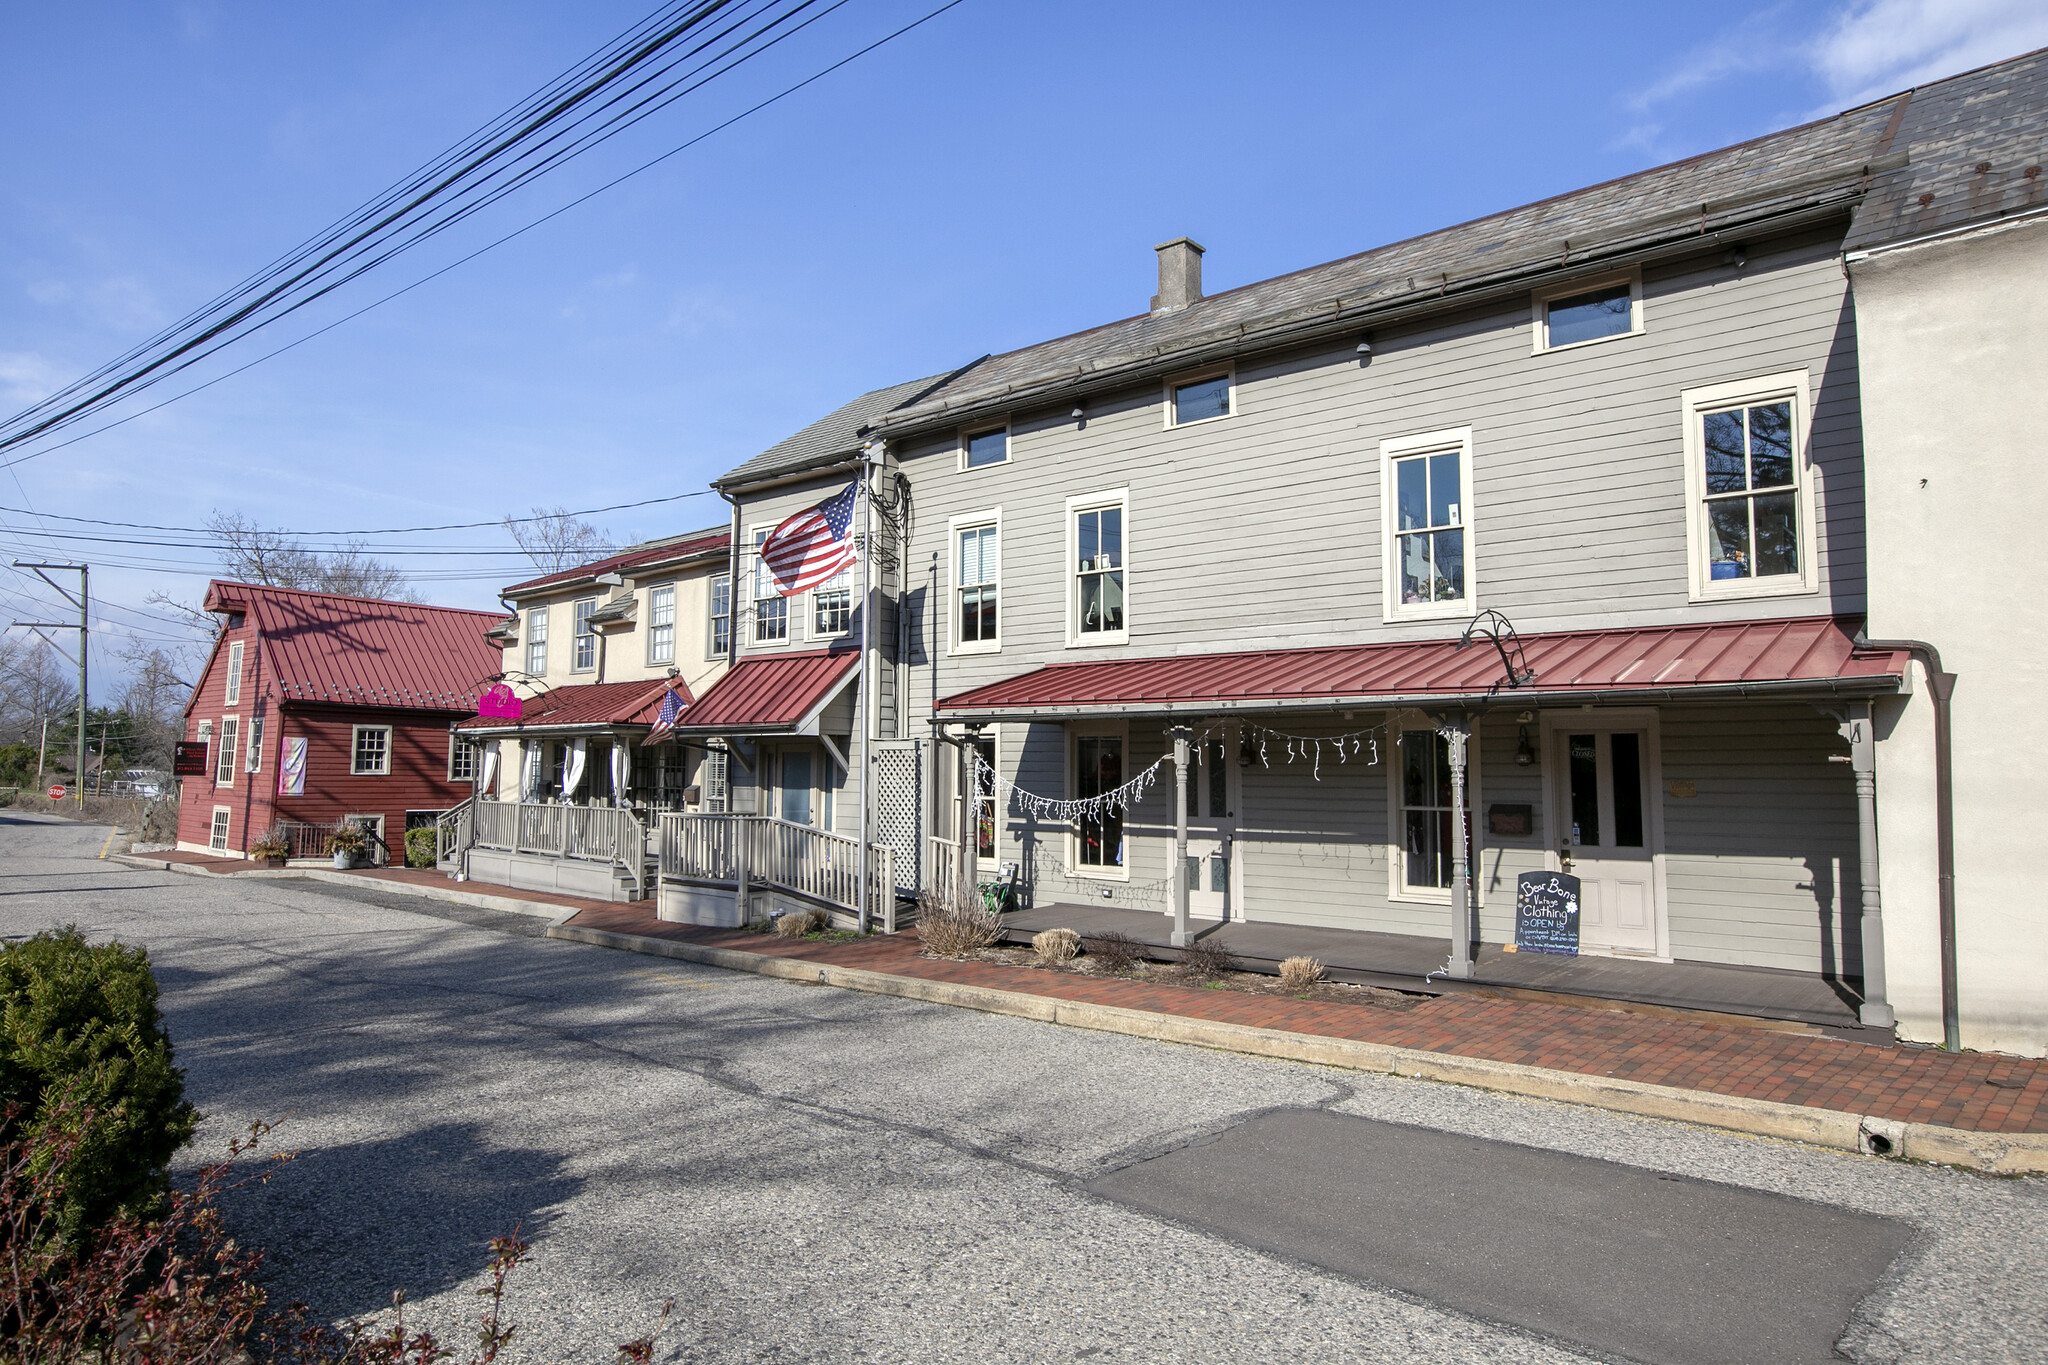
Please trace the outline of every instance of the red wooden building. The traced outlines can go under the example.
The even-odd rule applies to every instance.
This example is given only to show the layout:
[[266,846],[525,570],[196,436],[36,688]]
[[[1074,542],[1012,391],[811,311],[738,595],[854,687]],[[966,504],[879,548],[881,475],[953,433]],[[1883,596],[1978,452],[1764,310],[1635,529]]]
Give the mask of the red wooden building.
[[185,740],[206,743],[206,772],[181,777],[179,848],[238,857],[275,827],[293,840],[293,857],[321,857],[327,833],[344,820],[371,828],[402,861],[402,834],[469,796],[478,750],[453,732],[455,722],[475,714],[477,696],[502,670],[502,652],[483,636],[504,614],[218,581],[210,583],[204,609],[221,617],[222,627],[186,710]]

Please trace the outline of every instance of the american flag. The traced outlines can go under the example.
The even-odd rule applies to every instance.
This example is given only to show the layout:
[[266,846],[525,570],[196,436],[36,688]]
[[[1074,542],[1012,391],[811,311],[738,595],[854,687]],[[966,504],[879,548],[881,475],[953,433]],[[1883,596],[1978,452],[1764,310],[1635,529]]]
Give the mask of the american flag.
[[828,581],[855,558],[854,537],[849,533],[858,490],[857,481],[826,501],[791,516],[773,530],[760,545],[760,557],[774,579],[779,594],[786,599]]
[[665,691],[656,720],[643,742],[643,746],[657,744],[667,735],[688,704],[674,687],[670,687]]

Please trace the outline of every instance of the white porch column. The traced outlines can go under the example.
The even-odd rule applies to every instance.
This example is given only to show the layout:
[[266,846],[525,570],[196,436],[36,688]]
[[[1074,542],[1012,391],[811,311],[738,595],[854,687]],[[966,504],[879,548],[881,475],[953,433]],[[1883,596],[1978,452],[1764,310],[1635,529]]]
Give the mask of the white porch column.
[[1848,741],[1857,797],[1859,840],[1859,880],[1861,888],[1861,946],[1864,1000],[1860,1008],[1860,1020],[1867,1027],[1892,1028],[1897,1020],[1888,1000],[1879,872],[1879,853],[1875,793],[1876,750],[1871,705],[1868,701],[1854,703],[1839,730]]
[[1471,890],[1467,858],[1469,834],[1465,799],[1470,719],[1460,714],[1440,724],[1438,733],[1446,739],[1452,781],[1453,847],[1454,867],[1451,894],[1450,952],[1445,971],[1449,977],[1461,979],[1470,978],[1473,966],[1471,949],[1472,935]]
[[1172,730],[1175,777],[1175,796],[1174,801],[1175,833],[1171,883],[1173,899],[1174,926],[1170,938],[1172,946],[1186,948],[1193,942],[1190,926],[1190,889],[1186,869],[1187,847],[1187,802],[1189,777],[1190,731],[1187,726],[1175,726]]
[[958,746],[958,793],[956,833],[958,867],[954,891],[962,908],[974,906],[978,854],[977,833],[975,825],[978,772],[974,760],[980,726],[968,725]]

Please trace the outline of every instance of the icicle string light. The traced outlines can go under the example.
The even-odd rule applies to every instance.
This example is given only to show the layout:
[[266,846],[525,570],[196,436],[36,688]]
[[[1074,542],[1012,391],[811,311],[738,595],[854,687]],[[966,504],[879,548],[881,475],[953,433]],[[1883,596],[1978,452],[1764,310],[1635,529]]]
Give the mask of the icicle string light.
[[1171,758],[1164,756],[1120,786],[1092,797],[1076,799],[1058,799],[1045,797],[1022,788],[1005,778],[977,753],[971,756],[978,784],[984,790],[993,789],[1023,812],[1037,819],[1061,823],[1101,819],[1107,815],[1121,815],[1142,799]]

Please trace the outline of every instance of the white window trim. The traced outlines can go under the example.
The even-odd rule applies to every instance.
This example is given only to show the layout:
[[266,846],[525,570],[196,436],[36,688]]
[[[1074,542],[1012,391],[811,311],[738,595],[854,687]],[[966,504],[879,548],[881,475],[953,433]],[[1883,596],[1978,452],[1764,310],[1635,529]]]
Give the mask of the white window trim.
[[[522,671],[532,677],[545,677],[549,647],[548,633],[549,619],[549,607],[543,606],[528,608],[525,634],[522,644]],[[532,650],[537,642],[541,651],[541,668],[534,670]],[[536,641],[534,627],[537,620],[540,628]]]
[[[220,748],[210,755],[213,765],[214,787],[219,788],[232,788],[236,785],[235,778],[241,762],[239,750],[241,733],[239,716],[223,716],[217,729],[221,739]],[[221,777],[224,756],[227,776],[225,781]],[[234,728],[232,740],[229,734],[231,724]]]
[[[1003,861],[1003,818],[1004,804],[999,786],[994,798],[995,812],[995,826],[994,855],[985,858],[980,855],[977,847],[976,858],[978,870],[995,870]],[[992,724],[985,727],[980,737],[992,742],[996,769],[1000,774],[1003,753],[1002,740],[1002,725]],[[1128,747],[1125,760],[1128,766]]]
[[[590,625],[588,636],[580,635],[577,629],[579,608],[588,603],[593,615],[600,605],[600,599],[595,596],[574,598],[568,605],[570,616],[570,671],[577,674],[595,672],[600,650],[597,627],[594,623]],[[577,652],[580,641],[586,637],[590,640],[591,663],[583,665],[577,662]]]
[[[1385,440],[1380,443],[1383,618],[1384,622],[1469,618],[1477,613],[1478,590],[1473,477],[1473,427],[1462,427]],[[1400,601],[1398,510],[1394,469],[1397,460],[1418,455],[1447,452],[1454,449],[1460,452],[1460,525],[1464,532],[1464,598],[1423,604],[1405,604]]]
[[[1389,726],[1388,819],[1388,900],[1396,902],[1450,907],[1452,890],[1409,887],[1405,881],[1405,840],[1400,739],[1404,733],[1432,731],[1434,726],[1394,723]],[[1474,849],[1473,885],[1481,908],[1485,904],[1484,877],[1479,874],[1484,846],[1477,822],[1485,811],[1481,794],[1480,721],[1475,719],[1467,742],[1466,803],[1469,809],[1468,838]]]
[[248,774],[260,774],[262,770],[262,756],[264,740],[265,716],[257,715],[251,717],[242,741],[244,750],[243,771]]
[[702,639],[706,649],[705,658],[709,660],[723,660],[726,656],[726,650],[715,647],[715,637],[713,628],[716,584],[721,580],[725,580],[728,586],[728,607],[727,616],[729,640],[738,638],[732,634],[737,628],[738,616],[736,611],[737,599],[732,587],[732,574],[722,571],[711,575],[705,580],[706,634]]
[[[677,643],[679,637],[681,593],[678,582],[668,581],[649,585],[645,592],[646,634],[646,663],[650,666],[667,666],[676,663]],[[656,623],[655,618],[655,594],[664,590],[670,593],[669,651],[667,658],[658,658],[655,654]]]
[[224,694],[224,704],[230,706],[239,704],[245,656],[245,642],[235,641],[228,646],[228,663]]
[[805,638],[807,642],[846,639],[851,631],[851,624],[860,604],[854,594],[858,591],[856,566],[851,563],[840,571],[846,577],[845,590],[848,595],[848,626],[840,631],[817,631],[818,593],[828,585],[822,584],[801,596],[805,606]]
[[[1688,504],[1686,523],[1689,600],[1695,603],[1805,595],[1819,592],[1815,475],[1810,456],[1811,408],[1808,371],[1799,369],[1748,380],[1684,390],[1680,396]],[[1702,418],[1706,412],[1790,398],[1794,406],[1792,426],[1800,559],[1799,573],[1763,579],[1712,580],[1706,563],[1708,544]]]
[[[1067,799],[1078,799],[1076,761],[1079,738],[1101,735],[1122,739],[1124,780],[1128,781],[1134,775],[1129,723],[1122,721],[1104,722],[1073,722],[1064,727],[1064,761]],[[1079,862],[1080,836],[1077,822],[1068,823],[1065,834],[1067,876],[1073,879],[1124,882],[1131,881],[1131,864],[1136,860],[1132,855],[1131,811],[1126,810],[1124,818],[1124,839],[1127,853],[1121,868],[1088,866]]]
[[[480,779],[483,765],[483,750],[481,741],[470,740],[461,732],[451,728],[449,732],[449,747],[446,770],[446,779],[450,782],[468,782],[473,785]],[[472,751],[471,770],[469,776],[458,776],[455,770],[454,760],[458,752],[467,743]]]
[[[1004,543],[1002,511],[999,507],[984,512],[953,517],[947,523],[948,545],[948,581],[945,607],[947,650],[949,656],[1000,653],[1004,623],[1007,618],[1007,604],[1004,597],[1002,566]],[[998,630],[995,639],[967,642],[959,640],[959,593],[962,585],[959,544],[961,531],[993,527],[996,534],[996,561],[994,583],[997,595]]]
[[789,620],[789,599],[785,598],[784,634],[781,639],[764,640],[757,637],[757,602],[755,589],[760,571],[759,544],[781,522],[777,521],[748,527],[747,551],[743,556],[748,594],[744,618],[735,610],[735,630],[743,619],[747,628],[743,644],[746,650],[787,648],[792,645],[797,634]]
[[[1645,323],[1640,268],[1584,277],[1535,291],[1532,295],[1532,354],[1563,352],[1613,342],[1645,333]],[[1553,346],[1549,342],[1548,305],[1556,300],[1593,292],[1626,282],[1630,290],[1630,328],[1626,331],[1582,341]]]
[[[958,471],[963,473],[1003,467],[1013,461],[1015,436],[1012,419],[1006,415],[999,420],[993,420],[959,428],[956,433],[957,454],[956,459]],[[971,437],[989,434],[999,429],[1005,436],[1005,454],[1002,460],[979,466],[969,466],[968,461],[968,445]]]
[[[1065,532],[1062,539],[1063,559],[1060,568],[1065,605],[1067,648],[1091,648],[1128,645],[1132,618],[1133,576],[1130,568],[1132,531],[1129,488],[1127,486],[1090,495],[1068,498],[1065,507]],[[1076,520],[1081,512],[1117,506],[1122,511],[1125,630],[1117,632],[1102,632],[1084,636],[1079,632],[1078,550]]]
[[[1170,430],[1195,427],[1228,420],[1239,415],[1238,392],[1239,388],[1235,363],[1227,365],[1208,367],[1169,376],[1162,382],[1163,418],[1163,430]],[[1177,420],[1174,399],[1175,388],[1219,377],[1227,378],[1227,412],[1214,417],[1198,419],[1184,423]]]
[[[350,758],[350,776],[387,776],[391,774],[394,726],[389,725],[364,725],[358,724],[351,727]],[[374,771],[359,770],[356,763],[360,736],[364,731],[380,730],[385,733],[382,768]]]
[[[215,852],[232,852],[232,807],[223,805],[214,805],[210,811],[208,850]],[[216,845],[214,841],[214,829],[220,830],[220,842]]]

